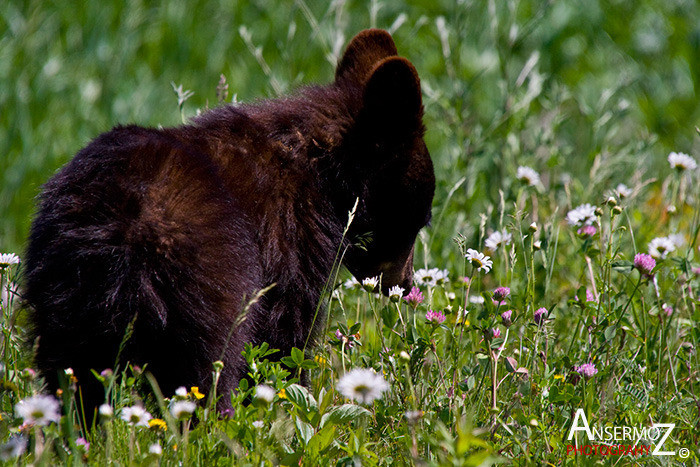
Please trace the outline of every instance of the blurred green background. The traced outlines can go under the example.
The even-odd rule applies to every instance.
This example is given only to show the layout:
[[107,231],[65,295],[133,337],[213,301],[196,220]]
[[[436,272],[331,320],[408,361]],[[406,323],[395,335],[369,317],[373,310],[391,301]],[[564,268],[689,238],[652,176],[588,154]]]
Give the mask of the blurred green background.
[[[0,252],[23,252],[36,197],[43,182],[93,137],[119,123],[168,126],[182,123],[171,81],[195,93],[184,106],[185,117],[217,104],[216,88],[221,74],[226,75],[230,100],[251,101],[288,92],[304,84],[330,82],[338,55],[352,35],[369,26],[390,29],[401,53],[415,63],[423,81],[428,144],[435,161],[439,185],[435,203],[438,223],[430,234],[430,255],[444,261],[456,253],[451,239],[457,231],[475,235],[479,212],[491,217],[502,190],[505,201],[515,196],[511,187],[517,165],[529,165],[540,171],[551,196],[577,197],[602,190],[641,171],[665,170],[665,157],[672,150],[698,155],[695,126],[700,124],[700,4],[695,0],[584,1],[576,0],[359,2],[355,1],[178,1],[148,2],[137,0],[88,2],[11,0],[0,7]],[[576,183],[568,184],[569,174],[575,174]]]

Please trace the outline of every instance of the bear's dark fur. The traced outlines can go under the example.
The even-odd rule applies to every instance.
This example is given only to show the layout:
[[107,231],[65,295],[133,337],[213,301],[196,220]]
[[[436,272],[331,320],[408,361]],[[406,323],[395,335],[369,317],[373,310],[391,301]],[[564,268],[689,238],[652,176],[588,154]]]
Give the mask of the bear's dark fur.
[[[349,248],[344,263],[358,279],[383,274],[382,290],[397,284],[408,289],[412,280],[413,246],[417,233],[429,220],[435,181],[431,160],[423,140],[422,105],[419,80],[412,63],[398,56],[392,37],[382,30],[367,30],[353,38],[338,66],[335,81],[327,86],[305,88],[295,96],[248,105],[224,106],[210,111],[179,128],[153,129],[134,126],[118,127],[96,138],[46,184],[32,229],[25,264],[25,295],[37,347],[36,365],[52,390],[57,388],[59,371],[72,367],[81,384],[88,407],[101,403],[104,394],[89,369],[112,368],[130,323],[134,324],[119,361],[146,364],[168,395],[178,386],[199,385],[205,392],[210,385],[212,362],[221,359],[225,364],[219,385],[226,395],[247,373],[241,351],[245,342],[265,343],[286,353],[293,347],[303,348],[324,318],[314,318],[323,286],[330,273],[352,205],[360,199],[347,239],[370,233],[372,240],[366,248]],[[274,283],[274,287],[266,293],[227,339],[243,307],[258,291]],[[231,405],[227,395],[219,407]]]

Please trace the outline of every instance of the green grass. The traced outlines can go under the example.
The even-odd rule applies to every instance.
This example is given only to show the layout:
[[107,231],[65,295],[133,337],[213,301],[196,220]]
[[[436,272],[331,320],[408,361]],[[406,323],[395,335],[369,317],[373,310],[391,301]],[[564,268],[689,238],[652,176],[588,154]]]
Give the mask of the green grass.
[[[0,252],[22,253],[40,185],[91,138],[119,123],[172,126],[217,102],[217,83],[225,74],[230,100],[250,101],[289,92],[304,84],[331,81],[338,54],[356,31],[373,26],[391,29],[401,54],[414,62],[423,82],[428,145],[434,160],[438,182],[432,226],[421,233],[415,267],[448,269],[449,280],[438,286],[420,286],[426,300],[415,308],[342,287],[330,302],[330,318],[322,345],[289,364],[307,367],[312,383],[306,390],[256,348],[247,357],[258,362],[252,380],[272,386],[277,394],[272,403],[240,404],[253,388],[241,388],[234,417],[223,421],[213,416],[205,399],[197,400],[199,424],[174,420],[165,406],[148,408],[165,422],[165,428],[132,428],[119,418],[121,408],[134,404],[150,384],[138,370],[105,378],[116,416],[91,428],[80,425],[71,397],[76,386],[68,382],[63,395],[63,419],[44,428],[22,426],[13,405],[40,390],[40,382],[31,377],[31,355],[22,345],[24,315],[13,303],[3,302],[0,444],[19,435],[30,442],[19,463],[187,463],[380,464],[475,465],[494,462],[587,465],[592,459],[567,455],[568,433],[576,408],[583,408],[592,425],[629,426],[676,423],[665,449],[689,448],[691,457],[602,457],[602,463],[689,464],[698,463],[698,294],[699,173],[672,171],[665,157],[673,150],[699,156],[700,6],[694,1],[583,2],[493,1],[340,2],[285,2],[270,8],[269,2],[167,2],[157,8],[146,2],[89,2],[79,8],[65,2],[11,2],[0,6]],[[340,375],[357,367],[376,369],[391,386],[381,399],[363,407],[343,397],[336,389]],[[654,281],[644,279],[631,267],[635,253],[647,252],[651,239],[678,233],[685,242],[657,264]],[[494,229],[512,233],[512,244],[489,253],[494,262],[491,273],[475,273],[463,256],[467,247],[485,252],[484,240]],[[565,221],[568,211],[585,202],[600,208],[594,237],[584,238]],[[512,288],[505,307],[513,310],[514,324],[506,329],[488,296],[498,285]],[[542,185],[530,188],[515,178],[518,166],[530,166],[541,175]],[[588,380],[578,378],[574,366],[593,361],[599,372]],[[194,92],[180,111],[171,82]],[[605,204],[619,182],[632,188],[631,196]],[[447,320],[438,327],[425,322],[427,309],[444,311]],[[338,327],[346,337],[358,333],[361,345],[345,346],[334,336]],[[13,266],[3,272],[3,289],[14,283],[20,269]],[[532,313],[541,306],[550,311],[545,325],[535,325]],[[164,450],[160,457],[147,452],[156,440]],[[81,436],[91,442],[88,452],[74,444]],[[467,297],[488,294],[483,306]],[[596,299],[580,302],[587,288]],[[417,411],[423,414],[411,421],[404,414]],[[467,289],[460,277],[473,278]]]

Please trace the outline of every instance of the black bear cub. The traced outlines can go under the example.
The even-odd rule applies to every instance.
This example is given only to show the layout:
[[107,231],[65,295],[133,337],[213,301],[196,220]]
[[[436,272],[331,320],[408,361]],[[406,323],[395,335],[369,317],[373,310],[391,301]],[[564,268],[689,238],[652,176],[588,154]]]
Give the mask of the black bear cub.
[[[343,263],[358,279],[381,275],[383,292],[395,284],[408,289],[412,281],[413,246],[418,231],[429,222],[435,182],[431,159],[423,140],[421,85],[413,64],[399,56],[390,34],[380,30],[365,30],[352,39],[338,65],[334,82],[329,85],[305,88],[290,97],[251,104],[222,106],[197,117],[187,126],[159,129],[122,125],[96,138],[46,183],[32,228],[25,264],[25,300],[30,312],[37,366],[51,390],[57,388],[59,372],[71,367],[79,380],[88,410],[104,401],[103,389],[90,372],[129,362],[148,366],[167,395],[180,385],[210,388],[212,361],[223,360],[220,409],[230,406],[229,392],[248,371],[241,352],[245,343],[266,343],[286,354],[293,347],[303,348],[324,320],[315,314],[323,286],[330,274],[337,250],[349,247]],[[237,318],[257,291],[274,284],[241,320]],[[344,241],[343,234],[349,211],[359,198],[357,212]],[[363,248],[351,247],[352,239],[369,234],[371,242]]]

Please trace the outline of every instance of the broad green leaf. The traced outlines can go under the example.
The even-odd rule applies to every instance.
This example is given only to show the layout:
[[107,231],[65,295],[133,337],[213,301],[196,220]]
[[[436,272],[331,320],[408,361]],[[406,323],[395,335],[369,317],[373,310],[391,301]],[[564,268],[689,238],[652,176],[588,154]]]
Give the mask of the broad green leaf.
[[288,400],[307,413],[310,410],[317,410],[317,403],[313,396],[309,392],[306,388],[297,384],[293,384],[285,388],[285,392]]
[[332,408],[322,418],[320,426],[323,427],[327,424],[330,423],[334,425],[341,425],[357,419],[365,415],[369,416],[371,413],[363,407],[353,404],[346,404]]

